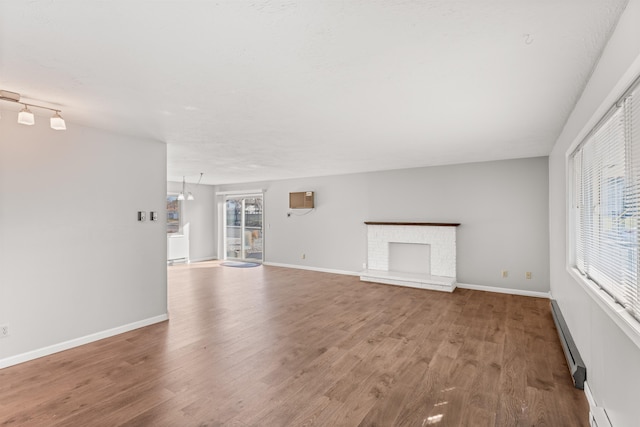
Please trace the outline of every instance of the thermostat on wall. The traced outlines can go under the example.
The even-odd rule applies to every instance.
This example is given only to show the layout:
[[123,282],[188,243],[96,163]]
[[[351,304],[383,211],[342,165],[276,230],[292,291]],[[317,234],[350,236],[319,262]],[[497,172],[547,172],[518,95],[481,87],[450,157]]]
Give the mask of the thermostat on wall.
[[310,209],[314,208],[314,191],[307,191],[305,192],[293,192],[289,194],[289,209]]

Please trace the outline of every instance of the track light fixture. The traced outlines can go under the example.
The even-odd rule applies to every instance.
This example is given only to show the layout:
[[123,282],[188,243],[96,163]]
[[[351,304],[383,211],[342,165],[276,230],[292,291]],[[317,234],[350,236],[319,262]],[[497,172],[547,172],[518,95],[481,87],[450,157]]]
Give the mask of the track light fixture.
[[0,100],[21,104],[24,106],[18,115],[18,123],[26,125],[35,125],[35,116],[28,107],[32,107],[50,110],[54,112],[53,116],[50,120],[50,125],[53,130],[66,130],[66,125],[64,120],[60,114],[60,110],[38,105],[22,102],[20,100],[20,94],[4,90],[0,90]]

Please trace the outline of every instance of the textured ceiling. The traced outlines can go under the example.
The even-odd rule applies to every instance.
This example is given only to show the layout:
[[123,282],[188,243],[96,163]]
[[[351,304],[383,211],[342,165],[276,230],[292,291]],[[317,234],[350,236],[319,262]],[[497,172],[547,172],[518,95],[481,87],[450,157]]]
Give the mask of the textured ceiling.
[[167,142],[169,180],[195,180],[204,171],[203,183],[218,184],[548,155],[626,3],[622,0],[504,0],[378,1],[374,0],[242,1],[25,1],[9,0],[0,2],[0,88],[21,93],[25,99],[61,107],[68,127],[80,124]]

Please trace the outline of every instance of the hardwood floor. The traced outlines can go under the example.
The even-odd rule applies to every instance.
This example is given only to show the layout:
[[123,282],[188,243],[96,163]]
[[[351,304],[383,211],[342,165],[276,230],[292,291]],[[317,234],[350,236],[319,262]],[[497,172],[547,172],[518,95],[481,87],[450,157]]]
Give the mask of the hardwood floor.
[[588,405],[582,392],[573,388],[552,320],[548,300],[459,289],[452,294],[359,282],[355,277],[273,267],[231,268],[211,262],[169,267],[170,311],[171,320],[0,371],[0,425],[20,426],[402,426],[587,426]]

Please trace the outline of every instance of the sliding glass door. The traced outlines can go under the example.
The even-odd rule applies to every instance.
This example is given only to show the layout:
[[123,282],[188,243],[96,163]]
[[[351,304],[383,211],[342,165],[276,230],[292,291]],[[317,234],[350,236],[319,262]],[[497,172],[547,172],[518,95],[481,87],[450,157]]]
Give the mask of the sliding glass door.
[[263,256],[263,200],[262,195],[235,195],[226,197],[225,206],[225,238],[224,240],[226,259],[232,259],[262,262]]

